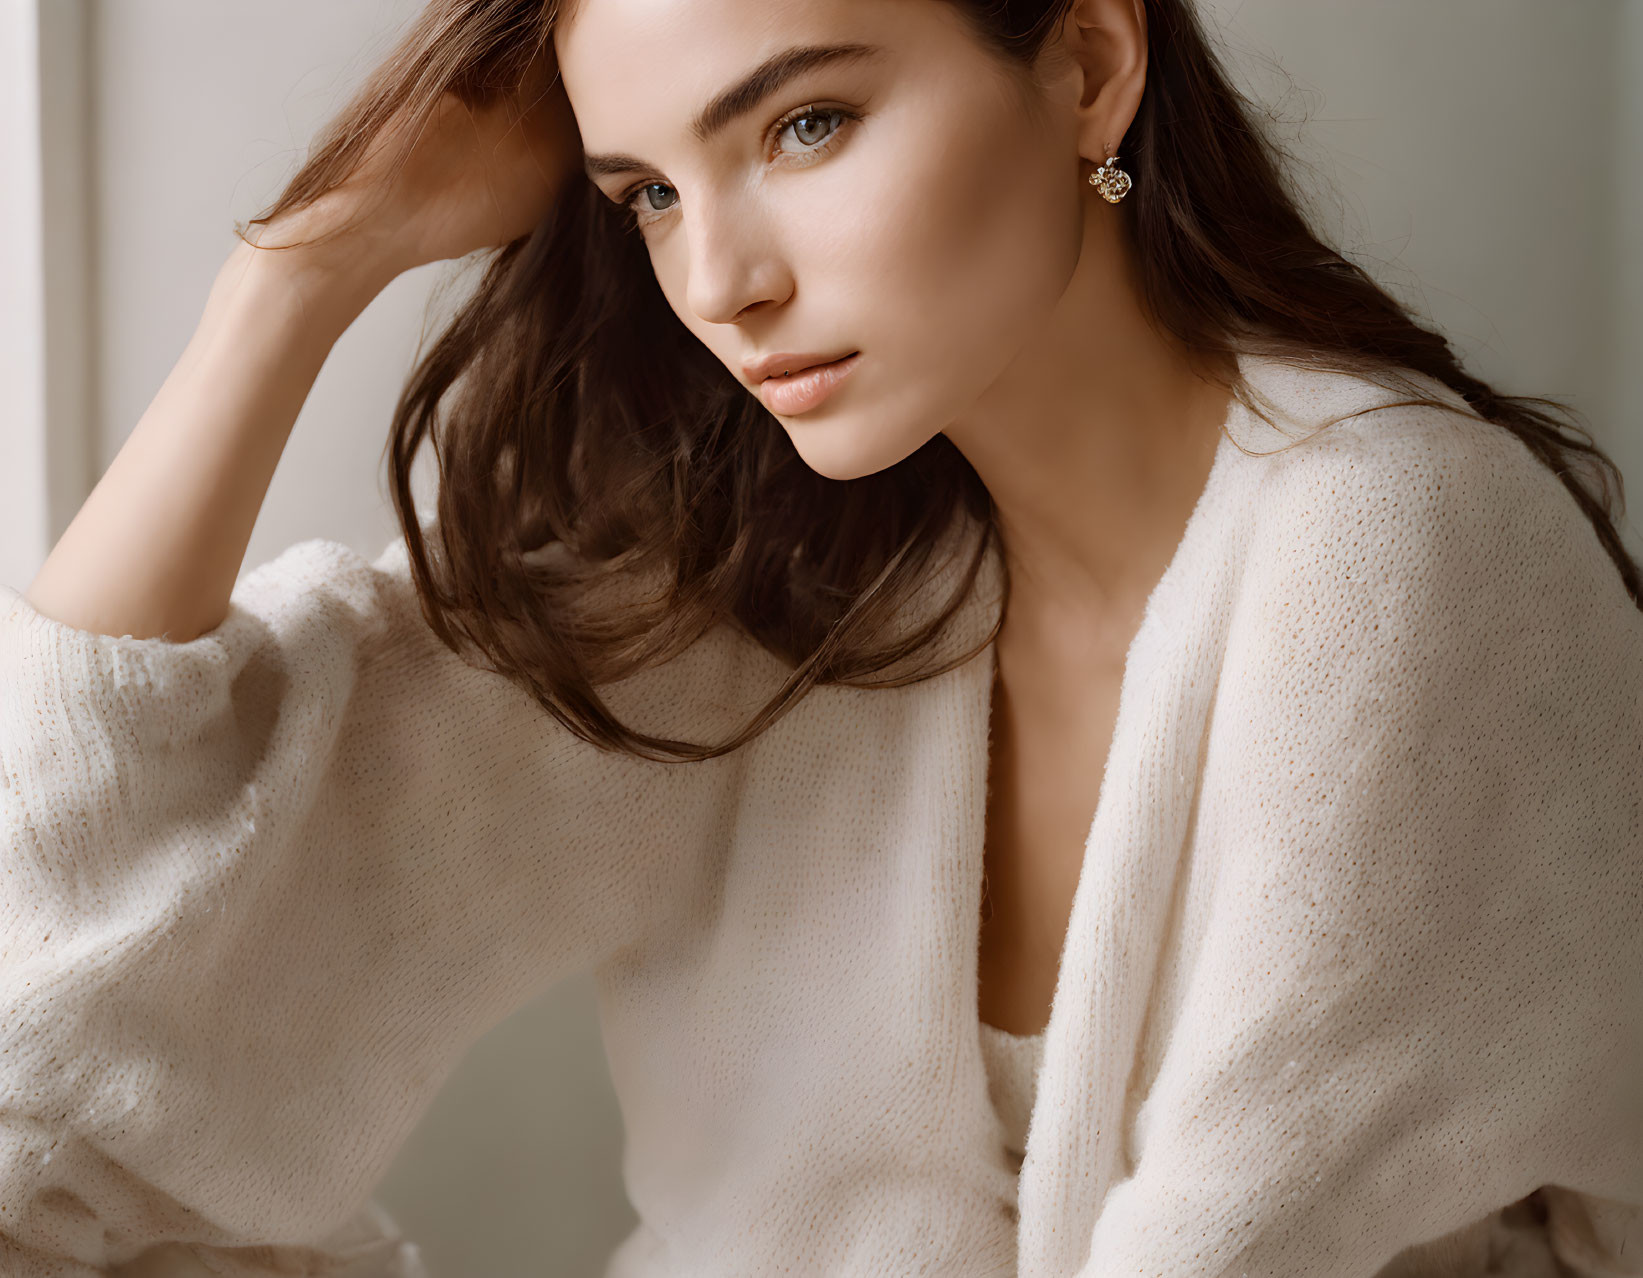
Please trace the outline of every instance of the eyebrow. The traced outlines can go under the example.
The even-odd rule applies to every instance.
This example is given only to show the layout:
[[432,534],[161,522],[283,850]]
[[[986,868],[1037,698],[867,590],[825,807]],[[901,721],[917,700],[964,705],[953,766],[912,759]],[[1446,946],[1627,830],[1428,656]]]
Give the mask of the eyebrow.
[[[744,78],[712,99],[692,124],[691,133],[705,144],[738,119],[751,112],[793,78],[818,67],[839,62],[853,62],[878,56],[884,52],[881,46],[858,43],[843,43],[830,45],[794,46],[767,59]],[[635,157],[619,153],[586,155],[584,167],[590,179],[622,173],[640,171],[654,167]]]

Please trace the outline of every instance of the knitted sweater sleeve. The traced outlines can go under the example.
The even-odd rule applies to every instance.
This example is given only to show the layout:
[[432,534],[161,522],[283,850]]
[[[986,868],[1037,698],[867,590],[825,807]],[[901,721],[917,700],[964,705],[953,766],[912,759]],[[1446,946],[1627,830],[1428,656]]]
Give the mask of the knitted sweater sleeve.
[[[441,644],[420,615],[402,540],[371,562],[336,542],[299,543],[237,584],[226,620],[190,643],[96,635],[44,617],[10,587],[0,597],[0,1268],[12,1278],[83,1278],[173,1241],[211,1259],[216,1273],[364,1272],[386,1243],[354,1230],[381,1175],[469,1045],[548,985],[633,943],[670,896],[670,881],[709,832],[714,765],[667,764],[602,750],[580,740],[506,677],[471,666]],[[667,664],[600,689],[614,712],[637,727],[691,737],[683,688],[723,686],[727,649],[700,645]]]
[[1274,466],[1268,514],[1253,541],[1206,747],[1205,821],[1194,838],[1218,866],[1208,922],[1155,1083],[1137,1114],[1134,1156],[1103,1202],[1080,1278],[1370,1278],[1406,1249],[1450,1234],[1547,1184],[1564,1189],[1549,1236],[1567,1275],[1643,1274],[1643,621],[1584,515],[1553,473],[1501,428],[1471,419],[1373,416],[1386,433],[1325,435]]

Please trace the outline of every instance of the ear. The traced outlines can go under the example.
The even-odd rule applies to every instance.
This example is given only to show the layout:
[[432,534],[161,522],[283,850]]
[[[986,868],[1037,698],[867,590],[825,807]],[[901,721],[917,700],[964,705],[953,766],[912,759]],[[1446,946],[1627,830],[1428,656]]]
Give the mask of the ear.
[[1084,80],[1076,110],[1080,154],[1096,167],[1115,154],[1138,109],[1145,86],[1148,46],[1144,0],[1071,0],[1061,32],[1064,54],[1082,69]]

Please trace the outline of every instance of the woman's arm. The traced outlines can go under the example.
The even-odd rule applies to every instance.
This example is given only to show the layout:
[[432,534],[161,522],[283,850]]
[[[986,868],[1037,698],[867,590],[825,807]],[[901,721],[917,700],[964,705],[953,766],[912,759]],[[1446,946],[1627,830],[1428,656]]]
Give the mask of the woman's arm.
[[[372,561],[336,541],[302,541],[228,588],[287,431],[332,342],[382,282],[400,269],[527,232],[540,219],[541,171],[519,158],[529,142],[485,135],[507,119],[450,106],[427,132],[360,229],[315,242],[339,210],[311,203],[313,226],[277,218],[263,243],[309,242],[291,253],[238,252],[225,269],[194,343],[34,590],[64,621],[0,584],[0,1274],[26,1278],[94,1278],[155,1251],[209,1258],[214,1273],[336,1272],[355,1255],[350,1224],[442,1082],[479,1035],[557,979],[588,968],[645,933],[716,828],[737,760],[673,770],[578,739],[517,685],[448,649],[423,618],[403,539]],[[744,684],[747,646],[710,643],[604,690],[617,716],[685,736],[703,697]]]
[[390,266],[339,241],[332,250],[269,252],[242,243],[218,272],[198,328],[162,387],[24,594],[41,614],[81,629],[108,635],[187,641],[220,625],[264,497],[297,416],[335,341],[394,274]]
[[[675,904],[717,835],[742,762],[733,756],[675,768],[576,739],[521,687],[454,654],[423,621],[402,538],[372,563],[339,542],[307,540],[246,575],[221,626],[186,644],[88,634],[36,614],[0,587],[0,1274],[10,1278],[88,1278],[173,1242],[238,1275],[332,1271],[331,1235],[359,1213],[451,1071],[482,1035],[533,997],[647,936]],[[620,718],[669,735],[713,737],[746,707],[734,690],[756,683],[756,650],[722,628],[687,652],[600,691]]]
[[[1134,1166],[1119,1165],[1092,1228],[1080,1277],[1147,1273],[1186,1278],[1371,1278],[1403,1250],[1452,1233],[1548,1184],[1580,1194],[1618,1253],[1624,1212],[1643,1209],[1643,687],[1643,620],[1570,494],[1513,435],[1461,416],[1414,409],[1376,412],[1274,462],[1262,522],[1250,546],[1241,620],[1226,654],[1203,778],[1193,856],[1211,859],[1214,893],[1155,1078],[1136,1116]],[[1552,1241],[1572,1274],[1632,1273],[1639,1241],[1610,1268],[1580,1262],[1565,1197]]]
[[262,502],[296,418],[334,343],[378,292],[403,270],[512,241],[544,220],[564,183],[581,169],[579,134],[549,49],[530,88],[479,109],[446,94],[426,122],[401,117],[388,124],[351,177],[316,201],[263,227],[257,246],[238,246],[218,274],[199,326],[165,383],[24,594],[40,614],[96,634],[190,640],[220,625]]

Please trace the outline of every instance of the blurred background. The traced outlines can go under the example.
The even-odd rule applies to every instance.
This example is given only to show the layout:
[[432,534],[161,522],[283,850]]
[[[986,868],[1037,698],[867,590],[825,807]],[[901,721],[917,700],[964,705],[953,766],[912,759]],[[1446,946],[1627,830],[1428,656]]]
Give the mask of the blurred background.
[[[1206,23],[1247,92],[1268,105],[1322,234],[1451,340],[1467,366],[1508,393],[1545,395],[1570,403],[1643,500],[1643,414],[1633,377],[1643,350],[1643,0],[1198,0]],[[0,0],[0,580],[23,590],[126,438],[192,334],[237,220],[259,213],[294,171],[310,138],[419,6],[412,0]],[[568,982],[498,1027],[472,1050],[414,1134],[378,1194],[437,1275],[599,1275],[609,1252],[637,1222],[620,1185],[621,1115],[606,1070],[591,976]],[[433,266],[404,276],[375,301],[335,348],[294,430],[257,523],[241,575],[307,537],[332,537],[371,557],[398,534],[380,466],[392,408],[419,349],[465,280],[456,266]],[[1635,518],[1622,526],[1634,555],[1643,552]]]

